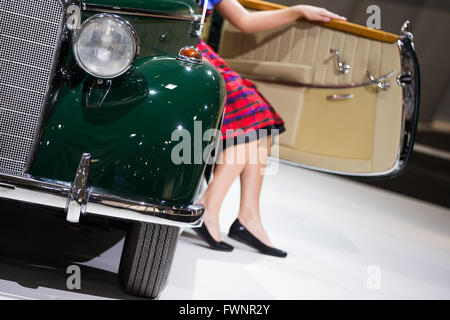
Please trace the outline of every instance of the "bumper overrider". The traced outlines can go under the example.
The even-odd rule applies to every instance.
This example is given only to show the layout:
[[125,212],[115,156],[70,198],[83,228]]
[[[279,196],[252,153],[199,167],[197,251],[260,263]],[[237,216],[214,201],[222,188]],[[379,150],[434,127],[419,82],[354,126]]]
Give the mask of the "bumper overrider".
[[175,226],[182,228],[201,226],[204,207],[200,205],[190,205],[185,207],[169,205],[163,201],[159,201],[152,199],[132,199],[126,196],[110,194],[105,191],[87,185],[88,180],[91,155],[85,152],[81,158],[74,180],[72,184],[43,181],[28,175],[18,176],[0,173],[0,198],[14,200],[64,210],[67,220],[72,223],[79,223],[82,216],[91,215],[114,219],[118,219]]

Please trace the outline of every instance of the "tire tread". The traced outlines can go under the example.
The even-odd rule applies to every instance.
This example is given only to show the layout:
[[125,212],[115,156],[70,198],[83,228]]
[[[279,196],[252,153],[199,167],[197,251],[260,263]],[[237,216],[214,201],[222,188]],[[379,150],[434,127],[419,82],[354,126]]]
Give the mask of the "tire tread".
[[119,271],[119,282],[124,291],[133,295],[153,298],[157,297],[166,285],[168,276],[173,259],[179,234],[179,228],[170,226],[145,223],[132,223],[127,233],[121,260]]

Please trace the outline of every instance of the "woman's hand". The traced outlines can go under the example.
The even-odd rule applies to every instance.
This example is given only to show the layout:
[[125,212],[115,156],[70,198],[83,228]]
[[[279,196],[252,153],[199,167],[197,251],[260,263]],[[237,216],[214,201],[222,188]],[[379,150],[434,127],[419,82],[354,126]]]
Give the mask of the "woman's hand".
[[323,8],[315,7],[316,6],[302,5],[299,5],[292,7],[295,10],[301,15],[301,17],[305,18],[310,21],[317,21],[328,22],[331,20],[329,19],[347,20],[346,18],[333,13]]
[[236,0],[221,0],[215,7],[220,14],[226,19],[230,21],[233,25],[243,32],[248,34],[273,29],[288,24],[301,18],[305,18],[311,21],[320,21],[327,22],[331,19],[347,20],[343,17],[330,12],[325,9],[306,5],[299,5],[278,10],[269,10],[254,12],[249,12]]

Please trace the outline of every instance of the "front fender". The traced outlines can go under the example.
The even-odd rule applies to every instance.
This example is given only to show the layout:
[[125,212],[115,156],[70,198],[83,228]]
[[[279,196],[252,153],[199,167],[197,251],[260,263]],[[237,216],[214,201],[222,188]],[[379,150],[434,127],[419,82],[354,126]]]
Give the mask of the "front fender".
[[[190,147],[194,149],[194,121],[201,121],[203,131],[218,127],[225,103],[226,91],[223,79],[216,69],[206,62],[201,65],[184,64],[172,56],[157,56],[138,60],[133,70],[126,75],[114,80],[111,90],[101,108],[87,108],[85,100],[91,78],[72,88],[65,87],[54,105],[30,171],[31,175],[45,179],[69,182],[73,180],[81,155],[86,152],[92,154],[92,160],[88,185],[127,195],[149,197],[179,204],[192,204],[205,167],[205,163],[176,164],[171,160],[172,149],[178,142],[171,140],[173,130],[186,129],[191,135]],[[203,149],[209,143],[200,137]]]

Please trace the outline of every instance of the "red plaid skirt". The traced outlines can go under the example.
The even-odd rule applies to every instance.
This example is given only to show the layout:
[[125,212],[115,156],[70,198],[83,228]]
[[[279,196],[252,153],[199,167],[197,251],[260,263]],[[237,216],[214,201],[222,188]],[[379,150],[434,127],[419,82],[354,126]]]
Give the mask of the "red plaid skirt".
[[[200,41],[198,47],[204,58],[214,66],[222,75],[225,81],[227,92],[227,99],[225,109],[225,115],[223,120],[222,135],[222,140],[227,140],[224,146],[230,146],[229,140],[235,143],[242,141],[242,139],[236,139],[241,135],[245,135],[245,138],[254,136],[259,137],[261,132],[265,135],[280,133],[285,131],[283,120],[269,103],[256,88],[252,82],[242,77],[230,68],[222,58],[208,45],[204,41]],[[256,130],[256,135],[247,134],[252,130]],[[267,129],[263,131],[257,129]],[[274,132],[270,129],[276,129]],[[249,141],[246,138],[245,142]]]

